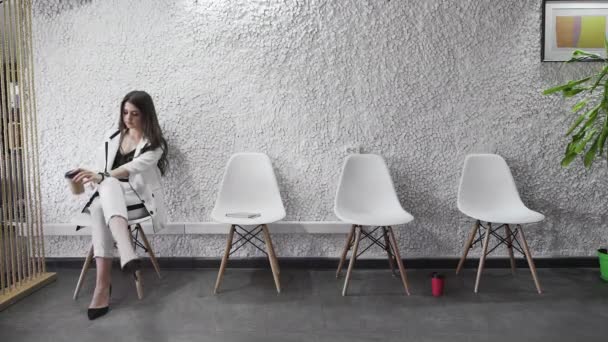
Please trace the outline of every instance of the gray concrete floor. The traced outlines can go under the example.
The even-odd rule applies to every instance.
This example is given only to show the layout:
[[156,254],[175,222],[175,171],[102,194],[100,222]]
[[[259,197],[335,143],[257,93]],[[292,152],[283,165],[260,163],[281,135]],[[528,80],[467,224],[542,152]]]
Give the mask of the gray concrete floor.
[[86,311],[94,285],[94,268],[89,275],[77,301],[71,298],[79,270],[59,268],[57,281],[0,313],[0,341],[105,341],[350,341],[511,341],[518,339],[525,341],[605,341],[608,333],[608,285],[599,279],[597,269],[539,269],[539,276],[546,293],[537,295],[528,269],[520,269],[515,277],[507,269],[487,269],[483,276],[479,294],[473,294],[475,271],[467,268],[458,278],[448,269],[445,297],[435,298],[430,295],[430,270],[412,270],[408,272],[412,295],[404,297],[399,279],[391,276],[389,270],[354,270],[349,297],[340,296],[343,279],[336,280],[332,270],[282,270],[281,279],[284,291],[277,296],[269,269],[227,269],[221,293],[214,296],[212,292],[217,270],[209,269],[164,270],[163,280],[156,279],[152,269],[145,268],[144,272],[145,298],[137,301],[133,279],[115,270],[110,312],[104,317],[94,321],[87,320]]

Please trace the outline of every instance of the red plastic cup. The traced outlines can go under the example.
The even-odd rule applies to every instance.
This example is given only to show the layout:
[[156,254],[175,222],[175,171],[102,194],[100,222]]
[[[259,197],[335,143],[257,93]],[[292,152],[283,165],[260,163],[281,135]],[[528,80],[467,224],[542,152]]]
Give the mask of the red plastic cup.
[[439,297],[443,295],[443,291],[445,282],[444,276],[440,274],[436,273],[433,273],[431,282],[432,288],[432,295],[435,297]]

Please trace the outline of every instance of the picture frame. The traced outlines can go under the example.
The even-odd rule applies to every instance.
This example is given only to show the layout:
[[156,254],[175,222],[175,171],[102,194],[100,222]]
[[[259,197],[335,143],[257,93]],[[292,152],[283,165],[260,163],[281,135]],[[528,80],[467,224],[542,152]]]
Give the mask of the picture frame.
[[606,51],[604,44],[608,30],[608,1],[591,0],[587,1],[543,0],[542,15],[541,60],[545,62],[558,62],[570,60],[573,51],[578,49],[598,54],[606,59]]

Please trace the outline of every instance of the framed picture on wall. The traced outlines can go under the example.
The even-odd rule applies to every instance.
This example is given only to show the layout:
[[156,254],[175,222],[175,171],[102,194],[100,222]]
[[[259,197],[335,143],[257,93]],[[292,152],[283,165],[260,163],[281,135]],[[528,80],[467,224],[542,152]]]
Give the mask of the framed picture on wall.
[[606,58],[606,51],[604,47],[608,24],[608,1],[581,1],[543,0],[542,49],[541,55],[542,61],[566,61],[570,59],[573,51],[578,49],[599,54]]

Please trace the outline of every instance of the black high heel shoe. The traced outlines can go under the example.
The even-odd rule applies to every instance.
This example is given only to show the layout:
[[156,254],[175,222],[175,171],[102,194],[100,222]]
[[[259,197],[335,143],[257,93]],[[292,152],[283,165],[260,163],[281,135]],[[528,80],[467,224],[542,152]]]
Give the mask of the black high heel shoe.
[[[93,320],[100,317],[106,315],[109,310],[109,305],[101,308],[88,308],[87,313],[89,320]],[[111,297],[112,287],[110,284],[109,293],[109,297]]]
[[141,268],[141,260],[138,258],[134,259],[133,259],[128,262],[122,267],[122,271],[126,273],[133,273],[135,272]]

